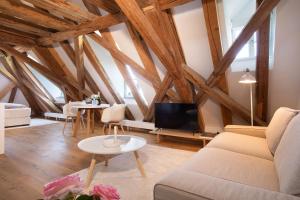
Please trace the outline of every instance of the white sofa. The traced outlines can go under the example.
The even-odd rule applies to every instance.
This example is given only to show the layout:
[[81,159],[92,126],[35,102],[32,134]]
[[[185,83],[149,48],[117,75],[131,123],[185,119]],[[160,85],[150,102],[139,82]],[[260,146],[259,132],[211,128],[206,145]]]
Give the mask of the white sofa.
[[5,123],[5,127],[9,127],[18,126],[29,125],[31,120],[31,108],[29,108],[24,105],[20,104],[8,103],[4,103],[5,110],[4,117],[5,118],[4,123]]
[[156,184],[154,188],[154,200],[204,200],[211,199],[234,200],[251,200],[300,199],[300,115],[298,111],[286,108],[280,108],[275,113],[268,127],[232,126],[226,126],[225,131],[217,136],[204,148],[197,153],[187,162],[182,166],[169,174]]

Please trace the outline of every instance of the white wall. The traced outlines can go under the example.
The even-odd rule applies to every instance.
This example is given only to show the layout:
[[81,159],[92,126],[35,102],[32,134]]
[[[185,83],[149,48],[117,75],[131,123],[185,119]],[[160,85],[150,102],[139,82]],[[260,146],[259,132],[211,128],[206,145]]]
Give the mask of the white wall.
[[298,21],[300,18],[300,0],[287,0],[285,1],[280,1],[276,12],[277,12],[276,32],[274,64],[273,68],[270,70],[269,91],[269,117],[273,114],[278,107],[283,106],[287,106],[292,108],[296,108],[300,109],[300,105],[299,101],[300,97],[300,58],[299,54],[300,50],[300,24]]

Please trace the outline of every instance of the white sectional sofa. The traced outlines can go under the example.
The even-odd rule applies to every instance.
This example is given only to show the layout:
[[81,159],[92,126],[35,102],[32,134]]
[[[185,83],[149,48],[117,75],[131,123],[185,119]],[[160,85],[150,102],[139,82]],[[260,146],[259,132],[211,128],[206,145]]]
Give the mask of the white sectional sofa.
[[164,177],[154,186],[154,200],[204,200],[211,199],[234,200],[274,200],[278,199],[283,200],[295,199],[300,200],[300,115],[298,111],[286,108],[280,108],[275,113],[268,127],[232,126],[225,127],[225,131],[217,136],[204,148],[197,153],[187,162],[181,167]]
[[29,125],[31,120],[31,108],[29,108],[24,105],[20,104],[8,103],[4,103],[5,111],[4,115],[5,115],[4,119],[5,127],[21,126],[25,125]]

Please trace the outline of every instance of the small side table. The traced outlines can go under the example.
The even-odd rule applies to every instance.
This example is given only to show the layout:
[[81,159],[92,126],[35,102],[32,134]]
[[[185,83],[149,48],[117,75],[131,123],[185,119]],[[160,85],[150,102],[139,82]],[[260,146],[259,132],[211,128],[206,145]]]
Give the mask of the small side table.
[[[95,168],[96,161],[95,156],[97,155],[101,155],[105,156],[121,154],[132,152],[134,155],[136,161],[137,167],[143,177],[146,177],[146,173],[143,166],[138,153],[138,150],[144,147],[147,143],[145,139],[140,137],[129,135],[119,135],[117,136],[118,140],[123,141],[121,145],[120,146],[111,148],[104,145],[104,140],[109,138],[113,138],[115,136],[109,135],[105,135],[107,136],[97,136],[88,138],[81,140],[78,144],[79,149],[92,155],[92,159],[90,165],[86,179],[86,187],[88,187],[92,181],[94,168]],[[108,160],[105,161],[105,166],[109,165],[108,164]]]
[[95,110],[102,110],[111,106],[108,104],[102,104],[98,105],[86,104],[87,105],[74,106],[72,107],[78,109],[77,114],[75,125],[73,129],[73,137],[76,137],[77,135],[80,123],[80,118],[81,110],[87,110],[87,130],[86,128],[87,135],[89,135],[92,129],[92,132],[94,132],[94,116]]

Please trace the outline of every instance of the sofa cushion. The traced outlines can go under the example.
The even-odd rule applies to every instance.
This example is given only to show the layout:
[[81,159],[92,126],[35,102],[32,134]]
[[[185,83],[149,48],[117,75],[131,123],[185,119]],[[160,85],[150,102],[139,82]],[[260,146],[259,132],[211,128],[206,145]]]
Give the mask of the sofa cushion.
[[178,169],[165,177],[159,182],[155,185],[154,190],[154,200],[210,200],[214,199],[219,200],[283,200],[299,200],[300,198],[275,191],[271,191],[260,188],[247,185],[236,182],[230,181],[224,179],[211,176],[182,169]]
[[221,149],[215,148],[203,148],[181,168],[192,172],[200,173],[219,178],[240,183],[263,188],[275,191],[279,191],[278,180],[274,164],[272,161],[267,160],[252,156],[242,154]]
[[289,124],[279,144],[274,157],[275,166],[278,173],[279,180],[280,186],[280,191],[290,194],[299,195],[300,193],[300,149],[299,151],[300,143],[300,114],[299,114],[293,118]]
[[267,141],[270,151],[274,154],[282,136],[287,126],[290,121],[297,113],[296,111],[288,108],[282,107],[278,109],[277,110],[274,114],[272,119],[267,129],[266,130],[266,137]]
[[219,148],[235,152],[249,155],[259,157],[264,159],[273,160],[273,156],[271,153],[269,149],[265,138],[256,137],[247,135],[237,134],[238,133],[223,132],[215,137],[207,146],[208,147],[212,147]]

